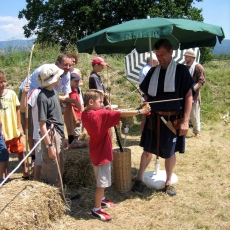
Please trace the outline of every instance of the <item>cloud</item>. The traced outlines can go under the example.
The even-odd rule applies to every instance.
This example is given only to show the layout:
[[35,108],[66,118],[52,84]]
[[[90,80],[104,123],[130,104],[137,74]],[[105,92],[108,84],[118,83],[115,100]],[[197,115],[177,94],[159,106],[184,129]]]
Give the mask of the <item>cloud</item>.
[[24,19],[18,19],[17,17],[5,16],[0,16],[0,41],[5,41],[15,39],[26,39],[23,33],[23,26],[27,24],[27,20],[23,18]]

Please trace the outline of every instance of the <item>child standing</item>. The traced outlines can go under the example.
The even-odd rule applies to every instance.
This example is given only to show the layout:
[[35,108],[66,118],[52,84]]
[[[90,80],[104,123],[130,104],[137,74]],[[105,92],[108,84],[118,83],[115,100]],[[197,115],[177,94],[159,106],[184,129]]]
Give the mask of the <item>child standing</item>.
[[82,114],[82,120],[83,124],[87,131],[90,137],[89,146],[90,156],[93,166],[96,180],[95,203],[92,212],[93,217],[97,218],[101,220],[108,221],[113,218],[101,208],[104,207],[115,207],[115,204],[106,198],[104,196],[104,188],[111,186],[111,172],[110,163],[113,159],[112,148],[112,143],[110,134],[109,129],[115,125],[119,124],[120,117],[124,117],[133,116],[140,114],[145,114],[149,112],[151,107],[147,103],[143,108],[139,110],[125,111],[118,111],[108,110],[102,109],[103,105],[103,101],[104,95],[102,91],[94,89],[88,90],[84,93],[84,103],[86,106],[86,110]]
[[41,179],[48,183],[53,185],[60,186],[60,179],[58,171],[58,167],[56,159],[57,158],[61,173],[61,177],[63,175],[64,167],[63,157],[64,139],[65,138],[64,131],[64,125],[61,108],[57,92],[53,89],[60,84],[60,78],[64,71],[53,64],[44,64],[40,71],[38,79],[42,88],[38,96],[37,102],[38,108],[38,120],[39,120],[41,136],[44,136],[53,123],[55,131],[55,135],[53,138],[50,133],[41,141],[42,160]]
[[105,60],[100,57],[95,57],[92,61],[92,65],[93,69],[90,75],[89,80],[89,89],[93,89],[102,90],[104,93],[104,97],[103,102],[107,109],[108,108],[110,107],[109,97],[109,93],[107,92],[106,91],[105,87],[101,79],[101,78],[98,73],[103,72],[101,71],[105,68],[103,67],[106,66],[109,68],[110,68],[109,64],[104,61]]
[[[1,70],[0,73],[0,101],[2,106],[1,113],[1,117],[4,131],[6,146],[7,148],[9,153],[14,153],[18,154],[18,158],[21,162],[24,158],[24,147],[22,139],[23,133],[20,116],[20,104],[17,96],[15,92],[12,90],[6,88],[7,82],[7,80],[5,75]],[[23,174],[22,178],[27,179],[28,179],[28,174],[25,161],[24,161],[22,165],[22,168]]]
[[[3,178],[3,177],[7,169],[7,163],[9,159],[9,154],[4,141],[4,133],[2,127],[1,116],[1,112],[0,114],[0,182],[1,184],[4,179]],[[2,107],[1,104],[0,102],[0,104],[0,111]],[[7,176],[6,174],[5,176]]]
[[79,83],[81,78],[80,75],[79,75],[75,73],[71,73],[71,82],[70,80],[71,88],[72,92],[69,95],[69,97],[74,99],[78,101],[81,106],[81,110],[80,110],[73,104],[72,103],[73,115],[74,133],[75,134],[74,138],[75,140],[70,144],[69,148],[83,147],[87,147],[85,146],[89,145],[85,142],[80,141],[78,140],[79,138],[82,134],[82,122],[81,120],[82,112],[84,109],[82,96],[80,95],[79,94],[77,88],[79,87]]
[[[28,97],[28,100],[26,100],[26,98],[30,89],[30,85],[25,85],[24,89],[21,96],[20,105],[20,109],[21,113],[25,113],[26,111],[26,101],[28,104],[29,110],[32,110],[33,130],[33,136],[34,144],[36,144],[40,139],[40,128],[38,120],[38,114],[37,99],[40,92],[41,88],[33,89],[30,93]],[[34,172],[34,180],[39,182],[40,178],[42,163],[42,157],[41,144],[38,144],[36,148],[35,149],[35,153]]]

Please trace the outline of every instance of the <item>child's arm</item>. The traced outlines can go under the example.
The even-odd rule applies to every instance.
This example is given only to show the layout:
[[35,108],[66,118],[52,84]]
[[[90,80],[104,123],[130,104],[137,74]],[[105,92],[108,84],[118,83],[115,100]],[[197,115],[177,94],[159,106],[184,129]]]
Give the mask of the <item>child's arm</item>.
[[1,118],[1,113],[0,116],[0,134],[2,135],[2,139],[5,140],[4,131],[3,130]]
[[76,99],[70,98],[69,99],[69,95],[64,95],[66,96],[59,96],[59,99],[61,103],[71,103],[75,104],[76,107],[80,110],[81,110],[81,105]]
[[20,111],[20,107],[18,106],[16,107],[17,121],[17,127],[20,132],[20,136],[24,135],[24,132],[22,128],[21,120]]
[[30,89],[30,85],[26,85],[24,88],[24,90],[23,90],[20,102],[20,111],[23,113],[27,112],[26,111],[26,106],[28,93]]
[[143,107],[142,109],[135,110],[125,111],[121,111],[120,113],[120,117],[126,117],[133,116],[141,114],[146,114],[150,112],[151,110],[151,108],[149,104],[147,102]]
[[[42,138],[46,133],[47,131],[46,125],[46,121],[44,121],[40,120],[39,122],[40,126],[40,130]],[[55,151],[53,147],[54,146],[49,146],[51,147],[48,147],[48,154],[49,158],[53,159],[54,161],[56,157],[56,155]],[[49,136],[50,135],[46,135],[44,139],[43,139],[46,145],[47,146],[51,144],[51,142]]]
[[2,132],[2,127],[1,114],[0,115],[0,132]]
[[77,128],[79,125],[80,124],[78,119],[77,118],[73,107],[72,106],[72,111],[74,122]]

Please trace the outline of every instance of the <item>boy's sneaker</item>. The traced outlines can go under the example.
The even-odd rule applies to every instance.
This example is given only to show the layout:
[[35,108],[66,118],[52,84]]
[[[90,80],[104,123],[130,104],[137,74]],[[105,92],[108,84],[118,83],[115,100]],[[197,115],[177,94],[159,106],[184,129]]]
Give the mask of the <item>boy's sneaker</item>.
[[101,206],[103,207],[112,208],[110,207],[114,207],[117,205],[115,204],[109,200],[105,198],[105,200],[104,198],[101,202]]
[[104,212],[104,211],[101,207],[100,209],[96,211],[95,212],[93,208],[92,212],[92,216],[101,220],[106,221],[110,221],[112,218],[108,213]]
[[132,191],[135,192],[142,193],[143,191],[143,184],[141,180],[136,180],[132,188]]

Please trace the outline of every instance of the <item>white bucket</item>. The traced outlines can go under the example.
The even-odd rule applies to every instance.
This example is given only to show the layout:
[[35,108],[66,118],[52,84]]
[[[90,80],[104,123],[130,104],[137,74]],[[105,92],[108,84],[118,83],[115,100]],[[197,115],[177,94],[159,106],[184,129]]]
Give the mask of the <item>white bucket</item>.
[[[142,180],[145,185],[149,188],[153,188],[157,190],[163,189],[165,187],[166,177],[166,171],[164,170],[159,170],[156,176],[155,171],[145,172],[143,175]],[[172,184],[174,184],[178,182],[178,177],[177,175],[173,173],[172,175],[172,179],[171,180]]]

